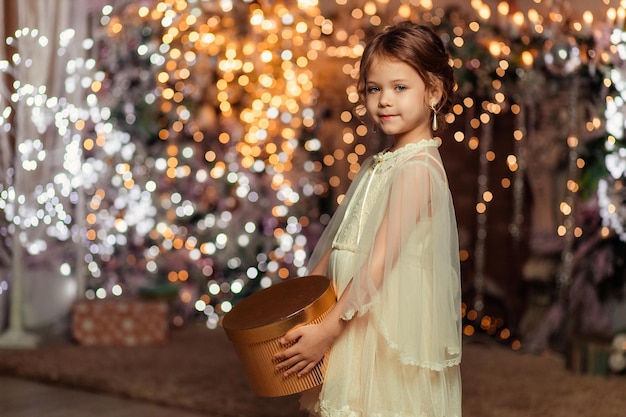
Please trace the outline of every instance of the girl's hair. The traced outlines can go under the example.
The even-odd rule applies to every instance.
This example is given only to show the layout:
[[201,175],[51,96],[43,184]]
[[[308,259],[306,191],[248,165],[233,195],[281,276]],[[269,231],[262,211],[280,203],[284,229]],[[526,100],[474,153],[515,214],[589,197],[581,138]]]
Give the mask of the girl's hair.
[[380,58],[400,61],[412,67],[420,75],[428,89],[434,89],[439,88],[442,94],[442,98],[436,106],[436,112],[439,126],[444,126],[445,116],[451,109],[453,103],[456,84],[453,71],[449,61],[449,56],[440,37],[429,27],[408,21],[404,21],[392,26],[387,27],[372,38],[365,48],[360,63],[360,72],[357,87],[361,100],[365,99],[368,72],[375,58]]

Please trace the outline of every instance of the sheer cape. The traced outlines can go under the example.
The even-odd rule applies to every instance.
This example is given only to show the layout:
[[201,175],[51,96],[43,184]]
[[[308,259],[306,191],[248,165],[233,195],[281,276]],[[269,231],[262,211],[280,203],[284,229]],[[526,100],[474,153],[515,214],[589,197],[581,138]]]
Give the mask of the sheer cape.
[[382,152],[367,159],[348,190],[345,197],[321,236],[306,268],[309,273],[314,270],[328,274],[328,253],[333,249],[353,252],[348,269],[352,284],[333,282],[339,295],[347,288],[347,302],[341,318],[347,320],[368,315],[368,320],[396,354],[398,362],[437,371],[459,364],[461,359],[461,297],[457,231],[455,213],[447,179],[438,150],[438,141],[430,139],[406,145],[392,152]]

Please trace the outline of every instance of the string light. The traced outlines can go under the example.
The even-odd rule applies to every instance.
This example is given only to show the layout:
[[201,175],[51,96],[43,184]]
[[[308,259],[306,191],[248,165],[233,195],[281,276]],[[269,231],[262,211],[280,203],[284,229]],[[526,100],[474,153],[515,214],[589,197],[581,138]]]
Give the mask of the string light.
[[[72,222],[82,225],[88,249],[85,260],[94,283],[87,296],[93,297],[125,293],[124,273],[112,261],[119,259],[132,270],[186,286],[180,297],[207,317],[207,325],[214,326],[238,295],[302,271],[310,241],[304,231],[314,220],[306,203],[327,196],[334,188],[345,189],[347,183],[337,174],[321,181],[322,170],[344,166],[349,180],[354,177],[363,158],[375,151],[380,142],[362,122],[364,116],[353,109],[359,99],[353,84],[367,35],[398,18],[424,22],[441,30],[458,74],[460,95],[467,98],[449,116],[449,121],[466,121],[462,131],[451,133],[456,142],[481,155],[481,173],[476,206],[477,238],[474,250],[463,248],[465,260],[473,259],[478,267],[476,283],[481,298],[484,285],[481,281],[488,207],[496,197],[488,166],[505,160],[512,175],[516,201],[510,232],[518,240],[522,221],[523,179],[526,164],[525,143],[533,117],[529,109],[542,97],[538,81],[546,63],[565,77],[585,63],[602,70],[610,65],[616,50],[584,49],[598,21],[586,12],[576,25],[559,11],[531,9],[526,13],[511,10],[503,1],[494,10],[481,0],[471,2],[476,18],[449,14],[426,1],[415,7],[373,1],[360,4],[337,2],[338,14],[331,19],[323,15],[317,2],[299,1],[297,8],[269,2],[208,2],[163,0],[152,5],[103,6],[100,21],[103,30],[91,44],[103,43],[113,48],[101,62],[69,60],[67,85],[87,92],[86,108],[73,106],[16,76],[10,103],[26,103],[41,128],[52,119],[59,135],[68,138],[64,172],[37,192],[38,202],[24,205],[34,209],[25,214],[15,210],[26,197],[10,186],[0,189],[0,206],[5,212],[13,230],[43,223],[56,226],[49,229],[56,239],[70,239]],[[341,68],[332,75],[345,74],[345,95],[341,111],[340,149],[327,150],[318,136],[323,121],[319,86],[320,70],[328,61],[341,61]],[[494,117],[516,108],[516,140],[514,160],[498,154],[489,146]],[[30,173],[57,155],[34,140],[19,144],[22,168]],[[256,227],[243,230],[236,223],[237,209],[267,202],[268,218],[249,219]],[[80,186],[89,191],[84,219],[77,219],[68,211]],[[43,47],[50,40],[33,34],[36,30],[22,29],[6,41],[11,44],[32,38]],[[19,54],[0,62],[0,69],[6,73],[27,64],[28,58]],[[9,105],[0,114],[0,127],[10,132],[14,112]],[[243,265],[239,251],[261,250],[254,265]],[[621,8],[608,10],[606,19],[618,25],[625,12]],[[556,45],[552,33],[567,33],[567,43]],[[133,74],[119,71],[120,61],[134,64]],[[563,215],[571,216],[576,208],[572,201],[565,201]],[[562,236],[571,236],[575,225],[564,222]],[[147,145],[156,143],[164,152],[151,156]],[[61,48],[68,48],[72,31],[64,33]],[[577,154],[569,180],[577,183]],[[266,237],[257,243],[264,247],[252,249],[256,232]],[[30,241],[29,250],[42,253],[45,247]],[[258,175],[270,178],[268,189],[256,181]],[[623,125],[619,125],[611,140],[620,141]],[[190,282],[203,281],[202,289],[191,290]],[[146,245],[146,250],[128,249],[138,242]],[[607,108],[616,110],[616,101],[607,99]],[[610,85],[621,86],[619,78],[613,78]],[[183,185],[180,192],[173,191],[175,184]],[[612,115],[607,126],[617,121]]]

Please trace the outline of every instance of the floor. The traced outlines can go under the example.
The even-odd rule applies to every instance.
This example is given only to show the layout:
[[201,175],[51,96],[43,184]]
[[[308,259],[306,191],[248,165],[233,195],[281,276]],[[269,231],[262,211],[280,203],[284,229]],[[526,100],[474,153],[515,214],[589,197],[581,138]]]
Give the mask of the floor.
[[0,376],[0,416],[5,417],[90,417],[94,416],[103,417],[211,417],[206,415],[182,410],[159,406],[154,404],[101,394],[48,385],[21,379]]

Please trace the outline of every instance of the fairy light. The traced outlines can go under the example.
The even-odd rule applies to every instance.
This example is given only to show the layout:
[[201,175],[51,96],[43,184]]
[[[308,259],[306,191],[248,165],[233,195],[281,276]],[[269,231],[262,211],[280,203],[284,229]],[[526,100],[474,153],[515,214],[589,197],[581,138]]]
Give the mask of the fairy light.
[[[605,79],[605,85],[612,85],[616,90],[615,96],[607,96],[605,114],[608,136],[604,146],[606,153],[604,159],[605,165],[609,175],[599,180],[597,194],[605,236],[610,229],[622,240],[626,242],[626,231],[623,210],[616,209],[623,204],[623,196],[626,191],[625,185],[626,181],[626,147],[617,145],[623,141],[626,124],[626,108],[623,103],[626,96],[626,85],[624,81],[624,72],[622,68],[614,68]],[[615,22],[611,36],[611,43],[616,46],[615,51],[619,60],[623,61],[626,57],[626,52],[624,48],[624,18],[626,11],[623,4],[617,9],[609,9],[608,15],[609,21]]]
[[[61,31],[56,42],[58,55],[70,55],[67,50],[72,49],[72,57],[67,60],[64,84],[66,96],[53,96],[46,85],[37,85],[28,81],[30,68],[36,62],[39,49],[49,47],[52,40],[35,28],[21,28],[4,41],[16,50],[10,60],[0,61],[0,70],[15,79],[12,92],[2,90],[3,98],[7,104],[2,110],[0,119],[3,135],[13,136],[20,162],[19,169],[28,174],[17,184],[11,178],[16,172],[10,169],[8,181],[0,185],[0,203],[6,218],[12,226],[8,228],[17,236],[30,256],[34,257],[45,252],[53,245],[72,245],[72,239],[80,228],[81,219],[75,217],[79,211],[81,190],[92,186],[100,179],[101,161],[86,159],[85,154],[102,144],[89,136],[83,142],[81,134],[87,134],[86,125],[100,124],[109,117],[109,108],[100,107],[97,99],[89,90],[96,92],[100,90],[100,74],[94,72],[95,60],[75,56],[94,45],[91,39],[80,40],[75,38],[75,30],[71,28]],[[16,113],[13,109],[21,106],[20,111],[28,113],[33,126],[40,136],[27,138],[29,127],[13,117]],[[38,178],[33,189],[26,187],[28,175],[40,175],[43,169],[47,171],[46,178]],[[82,101],[83,91],[87,89],[86,100]],[[87,237],[95,238],[94,233],[86,233]],[[85,223],[93,225],[94,219]]]
[[[324,183],[314,180],[324,169],[345,169],[348,180],[354,177],[362,161],[378,144],[369,128],[361,123],[365,116],[353,111],[359,97],[351,84],[359,72],[357,62],[367,35],[398,16],[439,26],[445,14],[430,1],[421,1],[417,7],[372,0],[356,6],[342,0],[336,2],[340,12],[333,20],[322,15],[317,1],[299,1],[297,9],[280,4],[251,3],[240,9],[232,0],[205,3],[163,0],[154,4],[124,7],[102,6],[102,40],[125,46],[132,35],[142,33],[131,57],[147,64],[132,82],[145,83],[137,99],[124,102],[123,76],[96,69],[91,61],[69,61],[67,85],[78,91],[86,87],[89,108],[75,108],[17,77],[9,101],[27,104],[42,127],[51,114],[55,130],[71,139],[62,153],[68,156],[56,182],[44,186],[36,204],[44,209],[23,214],[14,210],[25,197],[10,186],[0,189],[0,205],[14,228],[52,226],[54,236],[67,239],[75,222],[83,223],[69,209],[79,186],[90,190],[84,220],[88,271],[97,284],[90,293],[94,298],[125,292],[125,285],[115,286],[121,277],[105,269],[108,261],[123,256],[131,232],[150,241],[134,265],[153,275],[164,274],[171,282],[190,284],[196,271],[207,281],[205,293],[184,292],[184,297],[196,311],[204,310],[208,325],[217,326],[221,314],[232,305],[233,295],[245,292],[247,284],[266,286],[303,268],[307,243],[303,230],[312,218],[295,210],[305,201],[337,189],[336,203],[349,182],[334,172]],[[456,105],[448,120],[466,120],[465,127],[451,134],[456,142],[481,155],[481,170],[492,163],[506,163],[512,177],[493,180],[487,172],[481,177],[476,202],[477,236],[486,239],[484,225],[490,204],[497,197],[492,185],[512,186],[516,202],[510,232],[517,237],[523,221],[522,210],[526,128],[531,122],[530,102],[514,97],[511,81],[523,70],[526,81],[535,75],[554,25],[569,20],[562,12],[531,9],[525,14],[500,1],[493,10],[482,0],[470,2],[477,18],[449,21],[451,36],[447,41],[455,70],[473,72],[476,84],[459,88],[485,92],[479,97],[469,98]],[[342,58],[346,101],[339,115],[344,126],[336,132],[340,149],[326,150],[315,133],[319,126],[316,64],[334,58]],[[272,237],[275,247],[226,287],[218,267],[238,257],[226,253],[230,244],[243,251],[254,245],[254,233],[261,231]],[[267,199],[253,179],[257,174],[271,178],[269,211],[273,214],[254,229],[237,230],[235,212],[242,205]],[[488,146],[493,117],[516,108],[515,155],[497,155]],[[607,99],[607,128],[613,132],[607,142],[607,167],[617,172],[624,156],[617,145],[623,136],[620,101]],[[20,144],[21,168],[33,173],[57,155],[34,140]],[[178,196],[149,174],[163,174],[163,181],[201,184],[203,206],[182,191]],[[144,153],[134,135],[159,141],[166,151],[162,155],[135,160]],[[170,270],[162,259],[171,249],[187,253],[192,261]],[[139,131],[141,107],[155,106],[161,116],[151,119],[150,134]],[[574,36],[586,36],[599,20],[585,11]],[[16,43],[33,37],[42,47],[51,41],[23,28],[6,42]],[[0,70],[6,73],[27,62],[26,56],[17,55],[0,63]],[[9,105],[0,111],[0,127],[10,132],[15,114]],[[619,27],[624,21],[624,8],[608,8],[606,19]],[[466,249],[464,259],[480,259],[485,241],[477,240],[474,253]],[[575,203],[565,199],[560,206],[563,216],[573,216]],[[198,217],[197,233],[176,223]],[[605,64],[619,49],[595,52]],[[618,70],[604,83],[622,88]],[[487,30],[494,24],[512,39],[502,39]],[[616,216],[615,203],[607,202],[602,216]],[[561,224],[563,236],[578,233],[572,224]],[[484,54],[469,53],[468,45],[488,46]],[[582,139],[570,134],[570,151],[575,152]],[[320,156],[301,164],[299,151]],[[576,172],[583,166],[577,154],[569,160]],[[574,175],[567,189],[574,194],[579,187]],[[29,250],[43,252],[44,247],[32,242]],[[211,102],[197,100],[202,94],[213,97]],[[205,208],[220,205],[220,211],[207,212]],[[67,48],[72,31],[64,33]],[[312,137],[302,138],[302,131],[310,132]],[[618,224],[605,219],[605,227]]]
[[[259,263],[242,283],[243,287],[263,273],[282,279],[294,274],[305,264],[300,254],[307,243],[302,234],[302,226],[281,225],[292,209],[300,204],[305,189],[308,197],[324,193],[326,188],[300,181],[296,190],[292,183],[293,159],[301,145],[297,139],[298,131],[304,127],[312,131],[316,128],[314,75],[308,67],[317,57],[310,51],[322,52],[327,48],[321,37],[332,36],[334,30],[332,21],[322,18],[316,2],[300,2],[298,12],[279,4],[266,8],[251,3],[246,19],[249,26],[240,37],[246,23],[236,23],[240,16],[232,11],[233,3],[223,2],[209,12],[193,5],[164,0],[153,7],[141,6],[134,15],[132,7],[110,13],[114,18],[102,21],[110,37],[120,33],[118,26],[132,27],[137,24],[163,31],[160,46],[141,44],[136,50],[157,65],[154,92],[164,116],[158,129],[158,137],[165,143],[170,143],[167,159],[155,159],[154,167],[172,180],[182,181],[197,173],[185,160],[194,160],[198,147],[180,147],[176,145],[191,134],[197,144],[209,147],[207,131],[219,120],[225,126],[243,126],[242,132],[227,130],[219,134],[219,142],[230,149],[224,154],[217,155],[214,150],[205,150],[202,157],[208,164],[204,181],[212,189],[216,181],[225,179],[235,187],[236,198],[256,202],[260,199],[251,184],[245,170],[269,175],[272,179],[272,190],[278,203],[270,210],[275,220],[269,222],[281,250],[271,252],[276,261],[285,267],[267,269]],[[189,106],[198,96],[198,73],[194,68],[207,58],[214,60],[216,71],[208,73],[216,82],[207,84],[208,89],[215,88],[216,108],[205,106],[206,112],[199,112],[200,118],[191,118]],[[199,252],[217,259],[231,246],[228,233],[219,233],[211,240],[201,243]],[[168,227],[152,237],[162,241],[163,249],[184,247],[177,243],[194,238],[180,228]],[[184,200],[170,200],[159,203],[172,220],[196,214],[196,205]],[[222,218],[203,229],[205,233],[216,227],[222,230],[230,229],[233,216],[227,205]],[[225,305],[216,298],[206,322],[214,326]],[[158,251],[151,253],[146,260],[154,274],[159,272]],[[250,239],[243,235],[231,241],[243,247],[249,245]],[[228,299],[232,290],[221,286],[220,294]],[[207,20],[199,17],[206,13],[212,14]],[[267,286],[267,276],[260,281]],[[226,258],[228,264],[235,265]]]

